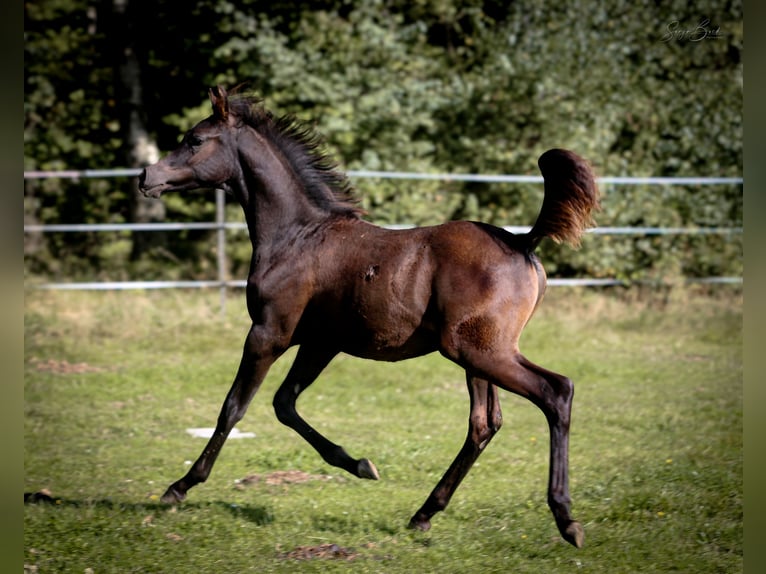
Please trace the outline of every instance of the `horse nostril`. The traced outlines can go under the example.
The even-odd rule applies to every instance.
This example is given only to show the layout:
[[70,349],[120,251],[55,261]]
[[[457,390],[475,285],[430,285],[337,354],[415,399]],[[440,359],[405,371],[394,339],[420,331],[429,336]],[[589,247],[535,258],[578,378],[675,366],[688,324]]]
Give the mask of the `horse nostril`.
[[140,173],[138,182],[139,188],[143,189],[145,185],[146,175],[146,171],[144,168]]

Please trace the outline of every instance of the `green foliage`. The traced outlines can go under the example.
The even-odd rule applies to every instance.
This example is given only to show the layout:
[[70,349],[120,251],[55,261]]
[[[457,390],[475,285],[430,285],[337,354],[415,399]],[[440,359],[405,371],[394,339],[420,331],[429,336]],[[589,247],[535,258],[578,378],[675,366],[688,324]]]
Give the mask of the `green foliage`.
[[[589,159],[600,176],[740,176],[742,172],[742,2],[636,3],[619,0],[559,4],[465,0],[408,2],[387,0],[300,2],[160,0],[149,5],[133,1],[120,21],[140,62],[145,122],[163,151],[175,147],[180,133],[207,115],[206,86],[248,84],[276,113],[291,113],[315,125],[344,169],[537,174],[536,158],[549,147],[568,147]],[[25,165],[27,169],[100,168],[120,165],[125,159],[126,104],[114,86],[123,46],[116,47],[108,4],[76,0],[65,2],[26,2]],[[740,274],[742,236],[592,237],[578,254],[545,244],[544,262],[553,275],[643,278]],[[540,206],[542,187],[528,185],[360,179],[354,184],[370,219],[378,223],[431,224],[458,218],[477,219],[503,225],[531,225]],[[30,274],[139,274],[143,277],[205,276],[214,265],[211,233],[173,234],[162,236],[142,261],[130,261],[124,249],[100,249],[102,240],[48,236],[29,243],[27,265]],[[742,186],[605,186],[600,225],[705,226],[742,226]],[[134,182],[66,182],[25,183],[26,218],[43,223],[129,221]],[[169,220],[209,220],[212,193],[167,199]],[[232,274],[247,266],[246,239],[236,236],[230,253]]]

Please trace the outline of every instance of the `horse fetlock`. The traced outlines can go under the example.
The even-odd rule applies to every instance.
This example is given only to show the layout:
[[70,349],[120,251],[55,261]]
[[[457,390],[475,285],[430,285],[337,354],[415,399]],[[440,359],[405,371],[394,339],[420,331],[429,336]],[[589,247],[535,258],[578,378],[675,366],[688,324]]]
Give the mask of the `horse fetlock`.
[[362,459],[358,461],[357,472],[357,476],[361,478],[375,480],[379,480],[380,476],[378,471],[374,464],[368,459]]

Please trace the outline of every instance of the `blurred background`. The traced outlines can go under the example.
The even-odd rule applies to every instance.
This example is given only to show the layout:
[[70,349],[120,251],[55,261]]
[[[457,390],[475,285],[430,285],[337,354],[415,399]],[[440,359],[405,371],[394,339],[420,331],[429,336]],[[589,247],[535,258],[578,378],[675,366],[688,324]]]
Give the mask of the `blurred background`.
[[[140,169],[175,147],[184,131],[209,114],[208,86],[245,84],[276,114],[291,113],[318,129],[342,169],[429,173],[538,175],[537,157],[551,147],[567,147],[589,159],[600,177],[742,177],[742,3],[738,1],[655,2],[618,0],[561,3],[427,0],[292,1],[228,0],[51,0],[25,2],[24,171]],[[45,232],[39,225],[216,221],[216,204],[213,192],[170,194],[157,201],[140,197],[135,176],[83,177],[24,177],[25,275],[27,281],[209,280],[218,275],[216,230]],[[596,218],[600,226],[638,228],[638,232],[589,235],[578,253],[545,241],[539,251],[551,278],[615,278],[622,281],[672,282],[689,278],[742,277],[742,184],[602,183],[602,184],[603,210]],[[381,224],[426,225],[453,219],[478,219],[501,225],[532,225],[542,199],[541,183],[395,179],[351,177],[369,220]],[[226,278],[245,279],[251,251],[245,229],[226,231]],[[242,221],[238,205],[226,201],[225,221]]]

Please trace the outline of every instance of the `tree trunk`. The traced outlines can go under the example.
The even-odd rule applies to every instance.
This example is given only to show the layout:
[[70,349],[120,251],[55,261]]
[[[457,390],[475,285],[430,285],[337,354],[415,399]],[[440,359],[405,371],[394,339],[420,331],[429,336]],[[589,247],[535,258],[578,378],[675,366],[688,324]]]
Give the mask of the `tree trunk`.
[[[141,69],[134,46],[135,23],[130,7],[130,0],[112,0],[111,22],[109,24],[109,31],[113,38],[116,86],[115,95],[119,99],[122,116],[120,122],[123,138],[126,143],[124,160],[127,167],[143,167],[159,160],[159,151],[155,142],[151,140],[145,124]],[[128,191],[130,199],[129,215],[131,222],[142,223],[162,221],[165,217],[165,207],[163,202],[147,198],[140,194],[135,181],[131,181]],[[166,240],[165,232],[139,231],[132,234],[133,242],[131,256],[131,260],[138,260],[142,255],[153,248],[164,246]]]

